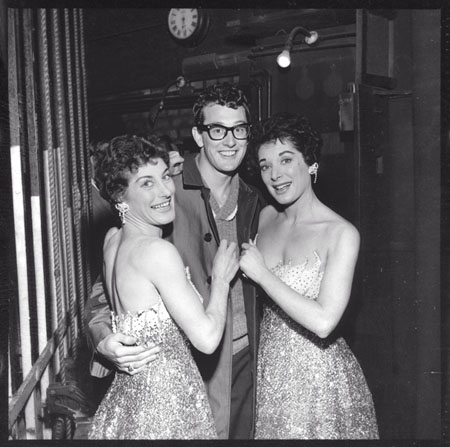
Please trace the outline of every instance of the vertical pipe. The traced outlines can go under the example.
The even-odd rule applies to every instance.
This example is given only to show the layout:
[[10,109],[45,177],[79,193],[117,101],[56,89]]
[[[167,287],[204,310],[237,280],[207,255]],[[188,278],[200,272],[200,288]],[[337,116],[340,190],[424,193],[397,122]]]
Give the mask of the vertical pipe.
[[[80,55],[79,53],[81,72],[81,85],[82,95],[83,117],[85,153],[89,144],[88,108],[87,88],[86,86],[87,82],[86,65],[85,46],[84,23],[83,9],[78,9],[79,36],[78,40],[80,47]],[[87,162],[88,170],[87,184],[86,184],[89,197],[91,189],[90,187],[91,181],[90,182],[91,177],[90,172],[91,165],[90,162]],[[89,206],[92,212],[92,202],[93,201],[89,200]]]
[[[69,332],[70,336],[69,345],[69,355],[74,358],[76,357],[76,346],[75,323],[76,317],[74,311],[74,302],[73,267],[72,258],[73,254],[69,220],[69,209],[67,203],[66,172],[66,163],[65,150],[58,146],[55,151],[55,170],[58,194],[58,206],[62,213],[62,219],[59,220],[61,239],[61,251],[62,259],[61,268],[64,275],[64,279],[66,286],[64,290],[64,295],[61,300],[63,312],[63,318],[66,319],[66,311],[68,311],[69,317]],[[64,320],[59,320],[60,323]]]
[[[63,243],[63,237],[61,234],[62,209],[59,200],[61,194],[59,188],[57,151],[56,144],[52,138],[53,147],[49,151],[49,172],[48,184],[50,199],[50,215],[53,236],[51,249],[54,256],[54,271],[56,290],[56,309],[57,319],[55,323],[57,327],[56,334],[56,343],[58,347],[58,351],[60,366],[59,376],[62,383],[66,384],[66,369],[65,358],[67,354],[67,340],[63,337],[66,322],[65,307],[65,298],[67,294],[65,277]],[[53,50],[49,55],[51,54],[53,83],[57,75],[55,67],[55,46],[57,43],[55,37],[54,29],[50,28],[51,41],[54,47],[47,46]],[[53,89],[48,91],[49,97],[47,98],[51,107],[51,99],[56,97],[57,101],[54,108],[58,109],[59,98],[57,89],[52,82]],[[57,111],[51,110],[51,114],[48,118],[52,124],[57,121]],[[50,65],[48,65],[48,73],[50,76]]]
[[365,34],[367,25],[366,22],[366,16],[367,12],[361,9],[356,9],[356,37],[355,60],[355,84],[360,85],[362,82],[362,75],[365,70],[365,61],[366,53],[364,49],[365,45]]
[[[19,321],[21,346],[22,368],[23,377],[25,377],[31,369],[32,363],[30,322],[27,265],[25,217],[21,159],[20,146],[14,144],[11,148],[11,162],[14,222],[16,251],[17,272],[18,286]],[[25,420],[30,433],[35,431],[34,418],[35,415],[33,399],[30,399],[26,405],[25,410]]]
[[[12,383],[11,378],[11,364],[9,361],[8,366],[8,402],[10,401],[13,395],[11,383]],[[9,355],[11,355],[11,349],[9,345],[8,348]]]
[[396,47],[395,38],[395,29],[394,20],[388,20],[388,34],[389,38],[388,43],[389,48],[388,49],[388,77],[395,78],[396,74],[395,71],[395,53],[394,48]]
[[[75,10],[74,30],[75,50],[75,59],[76,91],[80,93],[77,96],[77,103],[79,139],[80,145],[79,152],[80,160],[81,188],[83,208],[83,237],[86,242],[88,240],[88,236],[92,202],[90,191],[90,159],[86,157],[88,146],[89,135],[88,130],[87,105],[86,77],[84,39],[83,30],[83,19],[81,9]],[[85,271],[87,282],[90,288],[91,284],[88,251],[86,250],[84,261],[86,266]]]
[[[35,70],[34,66],[35,54],[32,35],[31,35],[34,25],[32,17],[32,10],[24,10],[24,30],[26,83],[26,89],[28,116],[27,115],[28,141],[28,148],[30,172],[31,212],[33,250],[37,319],[37,329],[38,349],[40,354],[44,349],[48,341],[46,309],[46,295],[44,273],[43,248],[42,237],[41,214],[40,184],[39,179],[40,169],[39,152],[39,141],[37,125],[36,96],[35,85],[34,81],[35,77]],[[42,398],[46,399],[46,393],[49,382],[48,370],[44,372],[41,381],[41,385]],[[41,426],[38,421],[37,425]]]
[[76,277],[78,312],[78,317],[77,321],[81,325],[82,331],[84,319],[82,313],[84,309],[85,289],[85,282],[83,264],[83,255],[81,235],[81,201],[78,163],[79,158],[78,151],[82,149],[76,144],[75,123],[73,77],[73,63],[72,58],[73,50],[71,42],[72,27],[70,21],[69,10],[64,8],[65,49],[66,57],[67,91],[67,107],[69,122],[69,150],[71,158],[72,188],[72,201],[74,233],[75,239]]
[[28,280],[25,225],[24,195],[23,195],[22,172],[20,146],[18,145],[11,145],[11,166],[12,178],[13,208],[16,248],[16,256],[18,281],[20,330],[22,361],[22,368],[24,377],[29,372],[32,366],[31,351],[30,317],[29,310]]
[[[78,9],[79,29],[80,58],[81,72],[83,116],[84,134],[84,152],[87,156],[87,177],[80,179],[84,186],[83,190],[85,195],[84,200],[84,214],[85,218],[83,235],[85,243],[89,240],[89,235],[93,212],[93,205],[91,183],[91,178],[93,177],[92,168],[88,151],[89,143],[88,109],[87,86],[86,59],[84,25],[84,15],[82,9]],[[91,272],[91,262],[90,257],[86,250],[85,255],[86,261],[84,265],[84,269],[86,276],[86,280],[84,286],[85,294],[79,302],[80,306],[81,322],[81,326],[83,333],[85,333],[84,322],[84,311],[85,301],[90,291],[92,285]]]
[[[24,124],[27,130],[24,134],[24,150],[27,168],[24,172],[28,171],[27,176],[31,197],[31,233],[33,250],[29,250],[29,255],[34,265],[34,284],[32,278],[30,287],[34,287],[34,293],[29,291],[28,305],[35,304],[37,309],[37,303],[41,296],[43,291],[39,268],[43,267],[42,258],[39,260],[39,248],[36,243],[35,234],[36,226],[40,224],[39,210],[36,216],[34,206],[35,200],[39,195],[39,170],[36,156],[37,140],[37,131],[34,82],[34,57],[33,40],[31,34],[33,27],[32,10],[28,9],[21,10],[22,22],[23,49],[22,56],[23,61],[22,70],[23,82],[21,83],[26,100],[23,103]],[[38,413],[41,407],[40,383],[34,390],[28,403],[33,409],[33,419],[26,419],[27,437],[42,438],[42,423]],[[36,347],[36,335],[39,344],[39,322],[37,313],[32,312],[30,308],[30,322],[33,328],[36,323],[38,333],[33,335],[30,341],[32,353]],[[42,342],[44,347],[46,343],[46,333]],[[27,208],[27,222],[30,218]],[[30,269],[29,275],[31,279],[33,273]]]
[[256,86],[257,92],[257,98],[258,116],[258,121],[261,121],[262,119],[262,88],[260,83],[258,82]]
[[62,281],[61,264],[61,238],[59,232],[59,220],[60,212],[58,212],[59,205],[58,200],[57,176],[54,157],[55,159],[54,150],[48,151],[48,168],[48,188],[50,199],[50,205],[49,209],[51,214],[50,216],[53,236],[51,248],[54,256],[54,271],[56,291],[56,322],[57,327],[56,332],[56,344],[58,347],[58,352],[60,364],[60,370],[59,372],[61,383],[66,384],[66,370],[65,365],[66,347],[63,339],[63,335],[65,327],[65,312],[63,296],[64,293]]
[[56,9],[51,9],[52,25],[51,31],[53,47],[53,67],[55,78],[56,114],[57,119],[56,124],[57,143],[58,147],[56,153],[56,161],[59,191],[59,208],[63,217],[60,221],[62,239],[61,240],[62,264],[65,282],[65,298],[66,306],[69,310],[70,318],[70,335],[69,352],[73,358],[76,354],[76,340],[75,327],[74,323],[76,319],[74,301],[75,297],[73,279],[73,256],[72,241],[70,237],[69,207],[68,194],[66,186],[67,180],[66,173],[67,169],[66,158],[67,150],[66,107],[64,91],[63,70],[61,43],[60,12]]
[[[52,315],[51,322],[52,332],[56,331],[58,327],[57,310],[57,297],[60,286],[60,278],[56,268],[59,257],[59,252],[54,252],[54,242],[57,238],[56,230],[52,222],[53,208],[52,197],[54,197],[54,190],[50,189],[52,165],[53,163],[52,156],[52,152],[54,145],[53,136],[52,113],[50,85],[49,50],[49,45],[47,37],[47,13],[45,9],[38,9],[38,15],[37,32],[38,36],[39,74],[41,96],[40,106],[42,118],[43,163],[45,206],[47,226],[48,254],[49,267],[48,268]],[[59,361],[61,356],[54,356],[54,372],[57,374],[64,365]]]
[[[22,174],[20,140],[20,123],[19,118],[21,114],[19,99],[20,92],[18,83],[19,69],[17,63],[19,56],[19,43],[16,39],[20,32],[18,10],[8,9],[8,41],[9,85],[10,131],[10,140],[11,144],[10,155],[13,204],[13,214],[15,237],[17,271],[19,316],[23,378],[30,371],[32,364],[30,324],[28,284],[28,269],[27,265],[25,217]],[[34,403],[32,398],[25,408],[25,421],[34,421]]]
[[[37,314],[38,346],[40,355],[46,346],[48,338],[47,330],[46,293],[44,275],[43,246],[41,220],[41,200],[39,195],[31,197],[33,243],[34,255],[35,278]],[[42,402],[46,400],[47,393],[47,389],[49,385],[49,371],[47,367],[40,380],[40,394]],[[38,419],[37,425],[40,432],[43,428]]]
[[[50,165],[52,161],[51,157],[52,151],[44,150],[43,153],[43,176],[45,188],[44,190],[46,217],[47,222],[50,223],[47,230],[48,248],[48,261],[50,273],[49,277],[50,285],[51,309],[51,325],[53,333],[58,329],[58,322],[56,298],[57,294],[56,292],[57,288],[55,271],[56,271],[55,255],[53,251],[53,241],[55,238],[53,227],[51,224],[52,220],[52,214],[51,209],[52,203],[51,198],[52,192],[50,189]],[[58,372],[61,367],[58,356],[54,356],[54,371]]]
[[272,80],[270,72],[267,72],[267,116],[265,117],[270,117],[272,112]]

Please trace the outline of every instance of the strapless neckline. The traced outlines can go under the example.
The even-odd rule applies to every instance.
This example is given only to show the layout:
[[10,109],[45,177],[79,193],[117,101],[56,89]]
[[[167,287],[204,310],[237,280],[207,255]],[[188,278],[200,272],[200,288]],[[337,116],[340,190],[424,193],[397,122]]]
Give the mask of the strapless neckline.
[[[281,268],[298,269],[305,270],[310,263],[310,259],[307,255],[303,262],[293,263],[292,258],[287,261],[280,260],[277,264],[270,269],[270,272]],[[313,252],[315,259],[314,263],[309,270],[319,270],[322,264],[322,262],[318,253],[315,249]]]

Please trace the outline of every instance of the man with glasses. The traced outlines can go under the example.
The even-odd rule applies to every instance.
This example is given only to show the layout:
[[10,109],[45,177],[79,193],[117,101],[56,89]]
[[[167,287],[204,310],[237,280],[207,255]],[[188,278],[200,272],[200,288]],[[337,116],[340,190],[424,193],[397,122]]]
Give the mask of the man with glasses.
[[[192,280],[202,296],[208,299],[210,292],[212,262],[221,238],[241,244],[255,238],[261,204],[257,192],[241,180],[237,171],[245,156],[250,130],[250,115],[247,101],[243,92],[231,84],[217,84],[209,87],[200,95],[193,108],[194,116],[193,138],[200,149],[200,154],[185,154],[183,175],[174,178],[176,185],[176,215],[170,237],[189,268]],[[253,437],[255,396],[256,356],[261,307],[255,299],[255,287],[239,273],[231,285],[226,328],[222,341],[215,353],[211,355],[196,353],[196,360],[205,382],[219,437],[223,439],[248,439]],[[156,350],[132,345],[135,340],[122,334],[112,334],[107,319],[109,315],[105,298],[96,287],[86,305],[86,315],[91,341],[97,352],[114,364],[122,372],[135,373],[141,370],[157,355]],[[107,370],[95,370],[96,362],[90,372],[95,375],[103,375]]]

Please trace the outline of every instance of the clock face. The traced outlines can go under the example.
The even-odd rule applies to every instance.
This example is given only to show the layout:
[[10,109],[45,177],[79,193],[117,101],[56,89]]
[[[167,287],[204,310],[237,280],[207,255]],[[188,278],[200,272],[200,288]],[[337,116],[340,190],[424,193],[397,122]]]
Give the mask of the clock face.
[[169,29],[172,35],[177,39],[183,40],[188,39],[193,36],[195,32],[199,27],[200,22],[199,13],[198,9],[171,9],[169,13],[168,19],[168,23]]

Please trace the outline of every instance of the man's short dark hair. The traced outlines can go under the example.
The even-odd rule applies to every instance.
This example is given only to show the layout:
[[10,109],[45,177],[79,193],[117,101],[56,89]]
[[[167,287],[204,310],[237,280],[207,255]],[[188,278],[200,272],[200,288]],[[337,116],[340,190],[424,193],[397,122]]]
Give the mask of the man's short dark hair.
[[199,96],[193,107],[194,121],[194,125],[204,124],[204,112],[203,114],[204,107],[210,104],[217,104],[236,109],[241,106],[244,108],[246,114],[247,122],[250,122],[250,114],[248,101],[244,93],[240,88],[228,83],[217,83],[206,88]]

